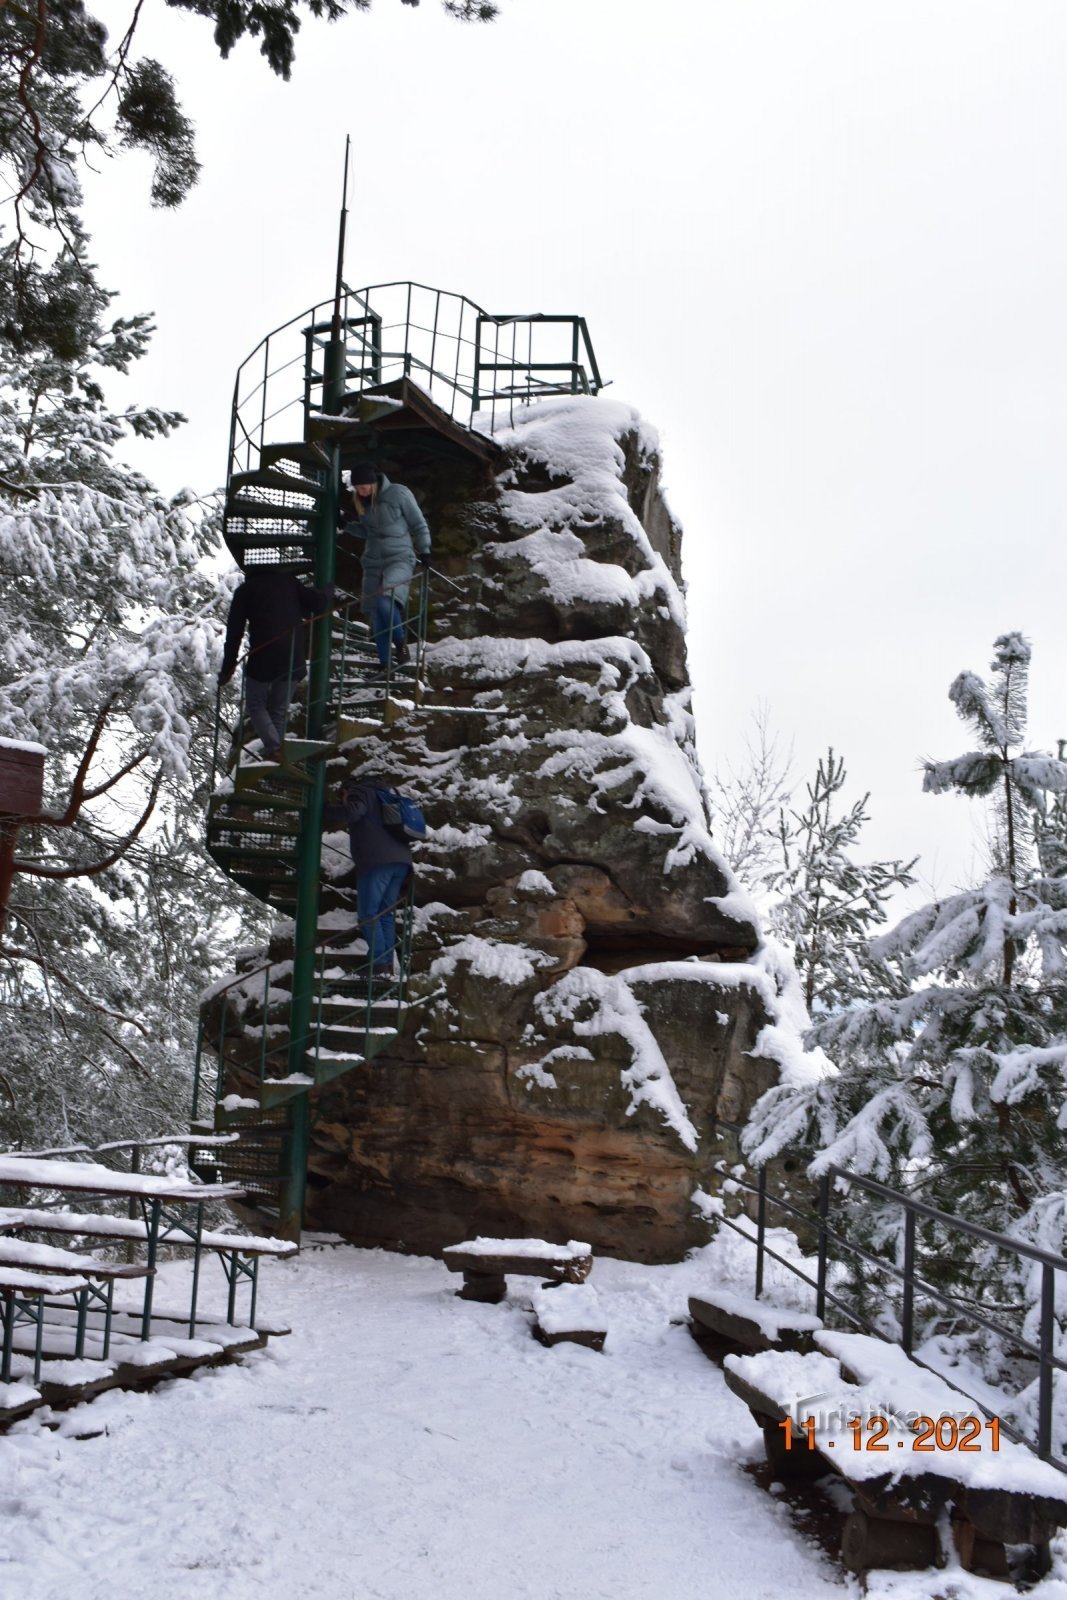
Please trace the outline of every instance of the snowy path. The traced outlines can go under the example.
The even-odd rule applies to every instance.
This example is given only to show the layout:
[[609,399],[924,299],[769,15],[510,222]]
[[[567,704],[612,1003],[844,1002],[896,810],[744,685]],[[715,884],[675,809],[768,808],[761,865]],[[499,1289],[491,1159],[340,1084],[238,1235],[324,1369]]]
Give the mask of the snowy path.
[[[235,1367],[169,1383],[150,1395],[105,1395],[66,1423],[107,1422],[108,1435],[79,1441],[25,1422],[0,1443],[0,1495],[6,1536],[0,1549],[0,1593],[24,1600],[188,1600],[193,1594],[219,1600],[511,1600],[770,1600],[855,1595],[859,1590],[796,1533],[785,1510],[738,1468],[759,1456],[759,1438],[746,1411],[674,1318],[684,1312],[686,1295],[709,1282],[706,1261],[658,1269],[600,1260],[594,1274],[611,1329],[603,1355],[569,1345],[546,1351],[531,1338],[519,1279],[508,1302],[495,1308],[455,1300],[456,1278],[435,1261],[340,1247],[308,1251],[292,1263],[265,1263],[264,1306],[270,1315],[292,1319],[294,1334]],[[937,1594],[1002,1597],[1011,1590],[953,1574],[880,1578],[871,1592],[911,1600]],[[1041,1600],[1066,1600],[1067,1584],[1042,1584]]]

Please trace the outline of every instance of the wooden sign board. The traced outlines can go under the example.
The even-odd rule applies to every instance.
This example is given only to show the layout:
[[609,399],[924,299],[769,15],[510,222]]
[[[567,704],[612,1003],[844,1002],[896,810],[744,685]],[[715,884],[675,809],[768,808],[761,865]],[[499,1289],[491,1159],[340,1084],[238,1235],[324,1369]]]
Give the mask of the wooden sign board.
[[0,813],[33,818],[41,814],[42,807],[45,753],[43,748],[17,744],[0,739]]

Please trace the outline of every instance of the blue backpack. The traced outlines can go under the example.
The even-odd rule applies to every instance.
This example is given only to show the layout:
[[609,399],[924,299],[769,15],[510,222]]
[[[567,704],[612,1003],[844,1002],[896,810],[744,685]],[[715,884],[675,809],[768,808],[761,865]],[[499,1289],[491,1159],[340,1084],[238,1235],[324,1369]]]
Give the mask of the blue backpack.
[[382,823],[386,830],[401,842],[426,839],[426,823],[424,815],[417,803],[408,795],[391,789],[375,789],[379,804]]

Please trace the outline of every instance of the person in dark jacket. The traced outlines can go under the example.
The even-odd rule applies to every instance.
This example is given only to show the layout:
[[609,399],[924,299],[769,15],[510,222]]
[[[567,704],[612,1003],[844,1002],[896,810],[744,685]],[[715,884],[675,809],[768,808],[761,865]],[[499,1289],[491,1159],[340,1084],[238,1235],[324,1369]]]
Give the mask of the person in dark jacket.
[[247,712],[267,759],[279,760],[288,707],[294,690],[307,674],[304,618],[326,610],[333,601],[333,585],[317,588],[301,583],[293,573],[269,566],[251,568],[233,596],[228,616],[223,661],[217,678],[220,689],[233,677],[246,627],[251,637],[244,680]]
[[369,619],[380,664],[387,665],[391,643],[393,661],[403,666],[410,657],[404,634],[404,618],[410,582],[417,562],[429,566],[431,541],[430,531],[412,492],[403,485],[393,483],[368,462],[355,466],[350,474],[352,514],[344,523],[344,533],[366,542],[361,556],[363,573],[362,608]]
[[414,865],[409,844],[384,826],[377,790],[393,788],[387,780],[366,778],[346,785],[343,804],[324,807],[324,823],[327,827],[347,824],[357,892],[357,906],[363,935],[367,941],[370,967],[374,978],[392,977],[396,943],[395,910],[401,900]]

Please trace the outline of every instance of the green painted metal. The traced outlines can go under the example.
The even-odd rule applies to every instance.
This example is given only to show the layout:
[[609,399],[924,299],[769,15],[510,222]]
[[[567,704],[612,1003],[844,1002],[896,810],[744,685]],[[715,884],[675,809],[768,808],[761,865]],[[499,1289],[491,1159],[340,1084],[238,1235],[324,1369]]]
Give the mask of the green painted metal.
[[[290,1076],[303,1073],[311,1034],[319,914],[323,813],[325,802],[325,764],[319,759],[310,765],[311,783],[305,797],[296,849],[296,904],[288,1070]],[[279,1192],[280,1231],[283,1237],[299,1239],[302,1222],[310,1131],[310,1097],[304,1092],[293,1101],[286,1155],[289,1170]],[[318,587],[333,583],[335,576],[336,528],[340,494],[340,450],[335,444],[329,451],[330,461],[315,523],[314,578]],[[322,741],[330,689],[330,667],[333,621],[329,613],[314,619],[309,670],[307,739]],[[323,410],[338,412],[344,393],[344,344],[335,337],[327,350]]]

